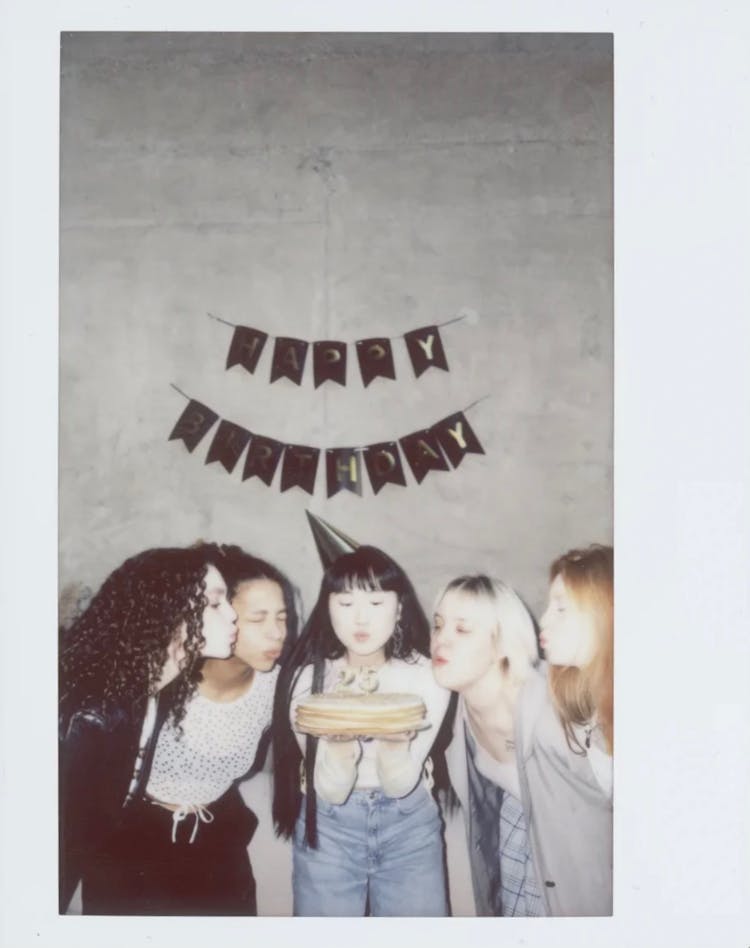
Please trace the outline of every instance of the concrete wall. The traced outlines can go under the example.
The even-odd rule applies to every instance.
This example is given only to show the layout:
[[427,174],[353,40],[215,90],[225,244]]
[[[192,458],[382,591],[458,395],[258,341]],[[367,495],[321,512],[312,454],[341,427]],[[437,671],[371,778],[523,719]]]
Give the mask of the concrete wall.
[[[382,546],[405,566],[427,606],[441,581],[466,570],[487,570],[512,582],[539,615],[550,558],[573,545],[612,538],[612,50],[610,36],[465,34],[459,35],[93,34],[63,34],[61,102],[60,583],[95,586],[125,557],[150,545],[187,544],[199,537],[237,543],[278,563],[298,585],[309,608],[321,573],[304,514],[308,507],[360,541]],[[220,416],[284,441],[322,446],[372,443],[411,433],[488,394],[468,415],[487,453],[468,457],[456,472],[429,474],[422,485],[386,486],[378,496],[341,494],[327,501],[322,465],[314,495],[270,487],[203,463],[210,437],[191,454],[167,437],[185,404],[170,382],[212,407]],[[415,381],[402,344],[395,343],[397,381],[376,380],[365,390],[352,364],[346,390],[329,383],[314,391],[308,369],[301,388],[285,380],[269,385],[270,350],[264,353],[255,376],[224,366],[232,330],[205,317],[209,311],[235,323],[312,340],[391,336],[472,310],[480,317],[442,330],[451,372],[430,371]]]

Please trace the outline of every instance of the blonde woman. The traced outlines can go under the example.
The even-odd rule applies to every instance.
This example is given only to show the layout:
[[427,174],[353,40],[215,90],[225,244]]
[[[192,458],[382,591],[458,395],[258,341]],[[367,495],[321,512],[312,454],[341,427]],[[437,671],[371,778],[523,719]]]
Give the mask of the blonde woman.
[[454,578],[439,596],[434,614],[431,647],[433,672],[438,683],[458,693],[451,742],[446,752],[449,777],[464,816],[476,914],[484,916],[535,916],[548,914],[528,838],[528,798],[523,797],[516,757],[516,713],[522,688],[530,677],[540,677],[534,669],[539,656],[532,618],[516,593],[506,584],[483,575]]

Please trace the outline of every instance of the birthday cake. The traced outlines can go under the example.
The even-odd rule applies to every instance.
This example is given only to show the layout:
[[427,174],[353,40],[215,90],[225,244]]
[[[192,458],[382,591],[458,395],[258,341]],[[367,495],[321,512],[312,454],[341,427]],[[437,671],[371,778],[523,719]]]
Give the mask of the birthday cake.
[[301,701],[296,707],[295,724],[297,730],[315,736],[345,735],[350,736],[374,736],[394,734],[421,729],[425,726],[426,709],[423,700],[417,695],[397,693],[358,694],[338,691],[324,694],[314,694]]

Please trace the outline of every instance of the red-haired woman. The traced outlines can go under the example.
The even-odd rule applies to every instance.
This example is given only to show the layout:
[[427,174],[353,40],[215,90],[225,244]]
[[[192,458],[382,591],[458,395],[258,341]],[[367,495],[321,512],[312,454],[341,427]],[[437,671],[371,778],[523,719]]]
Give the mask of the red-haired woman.
[[530,676],[520,698],[517,757],[522,792],[530,806],[529,838],[549,916],[600,916],[612,913],[612,773],[613,735],[613,548],[594,544],[586,549],[571,551],[556,559],[550,570],[549,604],[541,620],[540,642],[549,666],[547,676]]

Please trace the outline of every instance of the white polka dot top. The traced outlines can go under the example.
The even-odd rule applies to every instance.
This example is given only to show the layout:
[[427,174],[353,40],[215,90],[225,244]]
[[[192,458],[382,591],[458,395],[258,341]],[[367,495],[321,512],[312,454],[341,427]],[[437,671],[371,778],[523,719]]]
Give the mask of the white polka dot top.
[[267,673],[256,672],[249,690],[232,702],[215,702],[197,693],[189,702],[182,723],[183,734],[180,738],[170,718],[166,721],[159,734],[146,792],[153,799],[177,805],[208,805],[224,794],[235,780],[245,775],[254,761],[261,736],[271,721],[273,698],[279,671],[278,667]]

